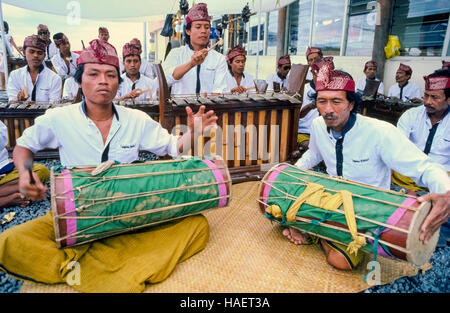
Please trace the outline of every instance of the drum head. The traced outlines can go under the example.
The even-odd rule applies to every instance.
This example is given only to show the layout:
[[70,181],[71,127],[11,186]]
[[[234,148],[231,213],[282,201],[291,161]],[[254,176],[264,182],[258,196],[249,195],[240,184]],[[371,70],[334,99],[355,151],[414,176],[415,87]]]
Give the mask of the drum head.
[[412,263],[419,267],[425,265],[430,259],[436,247],[439,237],[439,230],[430,238],[427,244],[425,244],[419,240],[420,230],[423,223],[431,209],[431,202],[424,202],[419,207],[411,222],[409,233],[406,244],[407,254],[407,260]]

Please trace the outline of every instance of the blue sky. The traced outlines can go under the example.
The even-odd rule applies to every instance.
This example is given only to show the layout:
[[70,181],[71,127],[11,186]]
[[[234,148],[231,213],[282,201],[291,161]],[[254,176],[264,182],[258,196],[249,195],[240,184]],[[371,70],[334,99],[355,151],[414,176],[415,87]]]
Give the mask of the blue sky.
[[139,23],[100,21],[81,19],[80,25],[68,25],[66,16],[60,16],[36,12],[15,7],[7,4],[2,4],[4,20],[8,22],[11,35],[18,46],[22,46],[26,36],[37,33],[37,25],[44,24],[48,26],[52,37],[55,33],[62,32],[68,37],[71,44],[71,50],[81,50],[82,46],[81,39],[87,47],[89,40],[97,38],[98,34],[98,27],[103,26],[108,28],[110,33],[110,38],[109,42],[115,46],[120,56],[123,45],[134,37],[139,38],[143,43],[143,23]]

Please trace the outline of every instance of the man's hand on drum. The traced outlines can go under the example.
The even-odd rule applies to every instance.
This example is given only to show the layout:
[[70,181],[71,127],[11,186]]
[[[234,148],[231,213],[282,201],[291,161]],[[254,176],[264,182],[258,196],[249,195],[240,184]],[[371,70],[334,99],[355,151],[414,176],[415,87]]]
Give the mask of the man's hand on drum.
[[432,208],[424,222],[423,222],[419,236],[419,240],[426,244],[433,235],[448,219],[450,215],[450,190],[446,194],[438,194],[434,193],[425,195],[418,198],[419,202],[431,201]]
[[21,171],[19,177],[19,192],[26,198],[35,201],[41,200],[45,199],[47,188],[43,185],[38,176],[35,172],[32,172],[34,181],[33,185],[30,181],[30,175],[28,171]]

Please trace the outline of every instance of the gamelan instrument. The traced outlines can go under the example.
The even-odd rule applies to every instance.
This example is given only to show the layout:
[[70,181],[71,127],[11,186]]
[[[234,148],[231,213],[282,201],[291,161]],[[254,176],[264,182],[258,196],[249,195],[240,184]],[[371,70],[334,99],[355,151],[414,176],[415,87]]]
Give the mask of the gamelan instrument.
[[104,162],[97,167],[51,168],[51,204],[54,221],[56,245],[60,248],[69,247],[123,233],[201,213],[208,210],[227,206],[231,200],[231,179],[226,165],[219,156],[208,158],[184,158],[180,159],[127,164],[116,164],[112,161]]
[[301,169],[286,163],[280,163],[267,172],[260,185],[258,202],[262,211],[269,219],[277,222],[286,227],[293,227],[309,234],[348,246],[350,251],[356,252],[359,250],[406,261],[420,267],[428,262],[436,246],[439,236],[439,230],[434,234],[427,244],[423,244],[419,239],[420,228],[431,207],[429,202],[419,203],[416,197],[366,185],[336,177]]

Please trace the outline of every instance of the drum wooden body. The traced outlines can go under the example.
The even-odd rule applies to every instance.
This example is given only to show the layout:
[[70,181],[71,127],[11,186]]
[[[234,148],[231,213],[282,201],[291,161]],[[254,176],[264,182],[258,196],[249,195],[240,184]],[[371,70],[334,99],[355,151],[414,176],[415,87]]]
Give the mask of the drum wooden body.
[[322,238],[347,245],[352,241],[342,208],[337,212],[332,212],[305,204],[303,204],[295,217],[296,222],[286,222],[285,216],[277,219],[266,213],[266,207],[275,204],[279,206],[284,214],[303,191],[308,183],[315,183],[325,186],[325,190],[333,194],[341,190],[347,190],[351,192],[356,220],[358,234],[366,238],[366,245],[360,249],[367,252],[375,252],[374,241],[378,237],[378,244],[377,254],[387,257],[392,257],[413,263],[417,266],[421,266],[428,262],[436,246],[439,235],[439,231],[434,234],[427,244],[423,244],[419,239],[420,228],[429,211],[431,206],[429,202],[420,204],[415,197],[338,178],[311,171],[301,170],[294,166],[285,163],[276,165],[268,171],[261,182],[258,201],[261,209],[267,217],[278,222],[287,227],[293,227]]
[[[83,167],[67,169],[51,169],[51,202],[54,221],[56,243],[58,247],[67,247],[81,244],[99,239],[200,213],[207,210],[227,206],[231,199],[231,179],[226,165],[220,157],[208,158],[210,159],[191,158],[130,164],[117,164],[98,173],[99,168],[91,167]],[[102,163],[100,167],[109,163]]]

